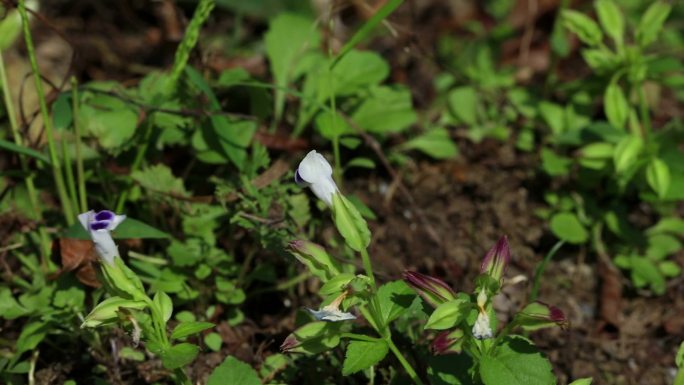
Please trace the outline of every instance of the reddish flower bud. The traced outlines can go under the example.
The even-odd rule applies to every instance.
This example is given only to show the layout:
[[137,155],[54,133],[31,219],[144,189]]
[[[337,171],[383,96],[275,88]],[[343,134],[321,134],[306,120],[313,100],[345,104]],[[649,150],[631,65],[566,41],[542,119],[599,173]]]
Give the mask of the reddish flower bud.
[[481,273],[490,275],[490,276],[498,281],[503,277],[511,258],[510,250],[508,240],[506,236],[502,236],[492,248],[486,254],[481,265]]
[[430,347],[431,350],[434,355],[440,355],[454,353],[461,353],[464,333],[462,329],[454,329],[456,330],[446,331],[439,333],[433,341]]
[[523,329],[530,330],[534,330],[547,327],[558,326],[564,329],[568,326],[569,323],[564,314],[560,309],[555,306],[546,304],[539,301],[528,304],[516,317],[515,322],[519,324]]
[[416,272],[409,271],[405,271],[403,275],[405,282],[415,290],[427,303],[436,308],[441,304],[456,299],[456,293],[443,281],[433,277]]

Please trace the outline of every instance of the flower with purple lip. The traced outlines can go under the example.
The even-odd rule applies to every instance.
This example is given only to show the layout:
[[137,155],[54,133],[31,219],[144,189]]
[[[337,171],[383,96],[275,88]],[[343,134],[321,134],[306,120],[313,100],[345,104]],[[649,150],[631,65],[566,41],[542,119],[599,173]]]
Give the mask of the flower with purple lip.
[[119,255],[117,247],[112,238],[111,233],[126,217],[125,215],[118,215],[108,210],[104,210],[97,212],[91,210],[77,216],[81,224],[88,232],[95,245],[95,249],[98,255],[108,264],[112,264],[115,257]]
[[481,273],[486,273],[498,281],[501,279],[505,272],[510,261],[511,257],[510,249],[507,236],[503,235],[497,242],[486,254],[481,265]]
[[306,186],[310,188],[314,194],[328,206],[332,206],[333,195],[339,191],[332,177],[332,167],[325,158],[314,150],[311,150],[300,163],[295,173],[295,182],[301,186]]

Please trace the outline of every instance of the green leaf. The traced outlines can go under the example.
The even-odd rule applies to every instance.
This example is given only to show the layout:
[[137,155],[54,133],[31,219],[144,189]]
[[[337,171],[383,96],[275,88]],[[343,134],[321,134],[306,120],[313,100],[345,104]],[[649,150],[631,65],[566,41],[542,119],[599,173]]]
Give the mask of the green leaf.
[[448,131],[442,127],[429,130],[421,135],[406,142],[401,145],[400,148],[405,150],[416,149],[436,159],[448,159],[457,156],[458,152],[458,148],[451,138]]
[[370,94],[353,114],[352,118],[357,125],[368,132],[381,134],[386,133],[394,133],[403,131],[416,122],[417,116],[413,108],[411,94],[406,87],[391,87],[375,87]]
[[564,26],[577,35],[581,41],[590,46],[597,46],[602,41],[603,37],[601,30],[595,21],[583,14],[577,11],[567,9],[562,11],[561,15]]
[[[318,47],[320,36],[313,21],[303,16],[292,13],[281,13],[270,21],[268,31],[265,35],[264,42],[276,86],[281,87],[287,87],[297,61],[307,49]],[[278,88],[275,92],[275,121],[279,121],[283,113],[285,100],[285,92]]]
[[566,129],[565,109],[561,106],[557,104],[546,101],[539,102],[539,112],[544,120],[551,130],[552,134],[559,134],[565,131]]
[[[345,96],[352,95],[370,88],[381,83],[388,76],[390,71],[389,66],[385,60],[377,53],[372,51],[364,51],[352,50],[342,58],[332,70],[332,81],[326,76],[320,76],[318,87],[319,87],[317,98],[320,101],[325,101],[333,91],[336,96]],[[332,85],[333,89],[329,89]]]
[[676,262],[672,261],[663,261],[658,263],[658,268],[663,275],[667,277],[677,277],[681,275],[682,270],[680,266]]
[[644,47],[654,42],[657,38],[658,34],[661,30],[665,21],[669,15],[671,9],[671,5],[663,1],[657,1],[651,4],[642,17],[636,30],[636,39],[640,46]]
[[647,230],[647,234],[651,235],[655,234],[668,233],[676,234],[684,237],[684,219],[675,217],[662,218],[658,223]]
[[43,321],[31,321],[23,327],[19,336],[16,342],[16,356],[20,356],[23,352],[30,351],[36,348],[41,341],[45,338],[50,328],[48,323]]
[[358,168],[375,169],[376,165],[375,162],[371,159],[363,157],[356,157],[347,162],[345,166],[345,169],[354,168],[354,167]]
[[639,136],[635,135],[629,135],[624,138],[617,144],[613,159],[615,167],[617,173],[623,173],[636,163],[644,145],[643,139]]
[[[112,233],[114,239],[163,239],[170,238],[170,235],[133,218],[127,217]],[[87,240],[91,238],[89,235],[80,223],[76,223],[68,228],[64,233],[63,237],[66,238]]]
[[611,73],[620,63],[620,59],[616,54],[605,48],[599,48],[593,49],[589,48],[581,51],[582,56],[586,62],[593,70],[599,74]]
[[615,82],[611,82],[607,87],[604,94],[604,110],[610,124],[615,128],[623,130],[625,129],[627,120],[629,116],[629,105],[621,87]]
[[3,17],[0,21],[0,51],[4,51],[11,47],[21,33],[22,25],[21,17],[18,11],[14,8],[8,9],[3,6],[1,9],[3,12]]
[[294,353],[317,354],[331,349],[340,344],[340,332],[339,330],[341,323],[317,321],[303,325],[288,336],[281,347],[282,350],[289,353]]
[[261,385],[261,381],[257,373],[248,365],[229,355],[222,364],[215,368],[209,377],[206,384],[209,385],[225,385],[229,384],[250,385]]
[[661,260],[672,254],[673,254],[682,249],[682,243],[675,237],[668,234],[655,234],[648,237],[648,247],[646,253],[647,257],[654,260]]
[[624,26],[625,25],[624,18],[620,9],[613,0],[597,0],[595,6],[599,21],[604,30],[615,42],[618,47],[622,46],[623,42]]
[[165,292],[161,291],[157,291],[154,296],[153,301],[161,313],[164,323],[168,322],[173,312],[173,304],[171,298]]
[[588,233],[575,214],[567,212],[556,213],[551,219],[550,224],[551,231],[560,239],[575,244],[580,244],[585,243],[588,239]]
[[181,343],[173,346],[169,349],[164,350],[161,355],[162,363],[166,369],[177,369],[189,364],[195,359],[199,351],[199,347],[193,344],[187,343]]
[[430,356],[427,358],[428,362],[427,372],[430,385],[475,385],[475,382],[468,372],[473,366],[473,360],[468,354],[448,354],[446,355]]
[[521,337],[506,337],[498,349],[492,349],[495,355],[485,354],[480,361],[480,374],[482,381],[485,385],[548,385],[557,383],[549,361],[527,340]]
[[160,163],[159,164],[148,166],[140,170],[136,170],[131,174],[131,178],[142,187],[151,191],[151,192],[165,194],[170,196],[185,197],[189,195],[184,186],[183,180],[174,176],[170,168],[164,164]]
[[397,280],[382,285],[378,290],[376,296],[379,307],[380,318],[383,324],[384,325],[388,325],[406,311],[417,297],[414,291],[402,280]]
[[221,335],[215,332],[207,334],[204,338],[204,342],[211,350],[216,352],[220,351],[222,343],[223,343]]
[[478,120],[477,117],[477,113],[480,103],[479,97],[476,90],[472,87],[465,86],[452,89],[448,95],[448,103],[451,113],[462,122],[470,126],[477,124]]
[[635,283],[641,280],[649,284],[654,293],[660,295],[664,293],[666,288],[664,277],[654,262],[647,258],[636,256],[632,256],[630,259],[632,278]]
[[211,328],[215,326],[214,324],[209,322],[192,321],[190,322],[182,322],[177,325],[174,329],[171,335],[171,338],[178,339],[186,337],[190,335],[195,334],[207,329]]
[[471,306],[467,298],[459,297],[459,298],[440,304],[433,312],[429,318],[425,326],[425,329],[442,330],[452,328],[462,321],[467,316]]
[[354,134],[355,132],[343,117],[339,113],[333,114],[331,110],[324,110],[317,115],[315,119],[315,125],[318,132],[325,138],[331,141],[343,135]]
[[646,167],[646,179],[650,187],[655,191],[659,198],[664,198],[667,194],[669,190],[671,182],[670,169],[668,165],[662,160],[658,158],[653,158]]
[[354,250],[359,252],[366,249],[370,243],[371,238],[371,234],[366,222],[352,203],[340,193],[333,194],[333,203],[332,208],[334,221],[338,230],[345,240],[348,246]]
[[566,175],[570,172],[570,167],[572,164],[572,160],[568,158],[561,156],[557,154],[552,150],[547,148],[542,148],[541,153],[542,167],[545,172],[549,175],[554,176],[561,176]]
[[98,94],[88,98],[85,96],[79,112],[79,121],[83,128],[85,133],[96,138],[99,144],[104,148],[108,150],[113,150],[129,143],[135,132],[138,124],[138,111],[117,97],[102,94]]
[[368,368],[378,363],[385,357],[388,352],[389,348],[387,344],[384,340],[378,340],[373,342],[365,341],[353,341],[348,345],[343,365],[342,374],[346,376]]
[[49,157],[41,152],[40,152],[28,147],[18,145],[12,142],[0,139],[0,148],[6,150],[35,158],[48,165],[52,164],[51,163]]

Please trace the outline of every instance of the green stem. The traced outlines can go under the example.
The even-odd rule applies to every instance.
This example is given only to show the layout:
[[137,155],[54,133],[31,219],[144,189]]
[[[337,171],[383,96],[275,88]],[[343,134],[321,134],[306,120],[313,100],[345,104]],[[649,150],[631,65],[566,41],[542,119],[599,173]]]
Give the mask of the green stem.
[[[143,137],[137,148],[137,152],[129,172],[131,174],[139,169],[145,156],[152,135],[154,122],[152,114],[144,123],[144,128]],[[122,192],[117,202],[115,212],[119,213],[123,211],[126,202],[133,186],[130,184],[127,189]]]
[[642,82],[637,85],[639,101],[640,113],[642,122],[644,139],[647,140],[650,135],[652,130],[648,105],[644,91]]
[[[13,137],[15,144],[22,146],[23,143],[16,118],[10,90],[5,69],[4,59],[0,49],[0,85],[2,85],[3,97]],[[38,194],[33,180],[34,176],[29,169],[27,159],[19,154],[19,158],[22,171],[25,175],[24,180],[31,209],[39,223],[43,220],[41,208],[39,204]],[[51,263],[47,257],[50,253],[50,240],[44,227],[39,224],[38,229],[40,242],[41,265],[46,271],[50,269]]]
[[34,47],[30,30],[28,16],[25,4],[25,0],[19,0],[18,9],[22,20],[23,32],[27,51],[34,79],[36,91],[38,96],[39,106],[45,129],[47,140],[53,175],[55,182],[66,223],[70,225],[74,223],[74,217],[70,201],[68,197],[59,161],[57,155],[57,150],[53,134],[53,128],[52,123],[48,109],[46,99],[38,66]]
[[535,271],[534,279],[529,301],[531,302],[535,301],[538,297],[539,290],[541,281],[541,277],[544,272],[547,265],[552,258],[563,245],[564,245],[565,241],[559,240],[551,249],[547,254],[542,262],[538,266]]
[[390,349],[397,359],[401,364],[415,384],[419,385],[423,385],[422,381],[415,371],[411,365],[403,356],[390,337],[385,339]]
[[63,158],[66,177],[66,181],[68,189],[68,193],[73,208],[78,208],[77,194],[76,189],[76,184],[72,168],[71,159],[67,147],[66,141],[61,141],[62,158]]
[[369,254],[368,253],[366,249],[362,249],[360,252],[362,259],[363,266],[366,274],[369,278],[371,282],[372,291],[375,293],[376,285],[375,279]]
[[85,177],[83,159],[81,151],[82,140],[81,135],[81,127],[79,121],[79,103],[78,86],[76,78],[72,76],[71,80],[72,102],[72,108],[73,124],[75,132],[75,143],[76,149],[75,149],[77,168],[78,193],[80,205],[80,211],[84,212],[88,211],[87,202],[87,193],[85,183]]

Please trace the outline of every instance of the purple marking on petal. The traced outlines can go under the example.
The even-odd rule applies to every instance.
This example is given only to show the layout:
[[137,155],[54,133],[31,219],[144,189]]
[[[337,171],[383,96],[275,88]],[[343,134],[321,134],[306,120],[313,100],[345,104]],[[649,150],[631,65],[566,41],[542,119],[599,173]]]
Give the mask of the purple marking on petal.
[[295,181],[299,186],[303,186],[307,185],[307,182],[303,180],[303,179],[300,175],[298,168],[295,173]]
[[112,222],[104,220],[102,221],[97,221],[89,223],[90,229],[94,231],[107,229],[111,223]]
[[104,210],[97,212],[93,218],[97,221],[110,221],[114,219],[115,218],[115,214],[111,211],[107,210]]

